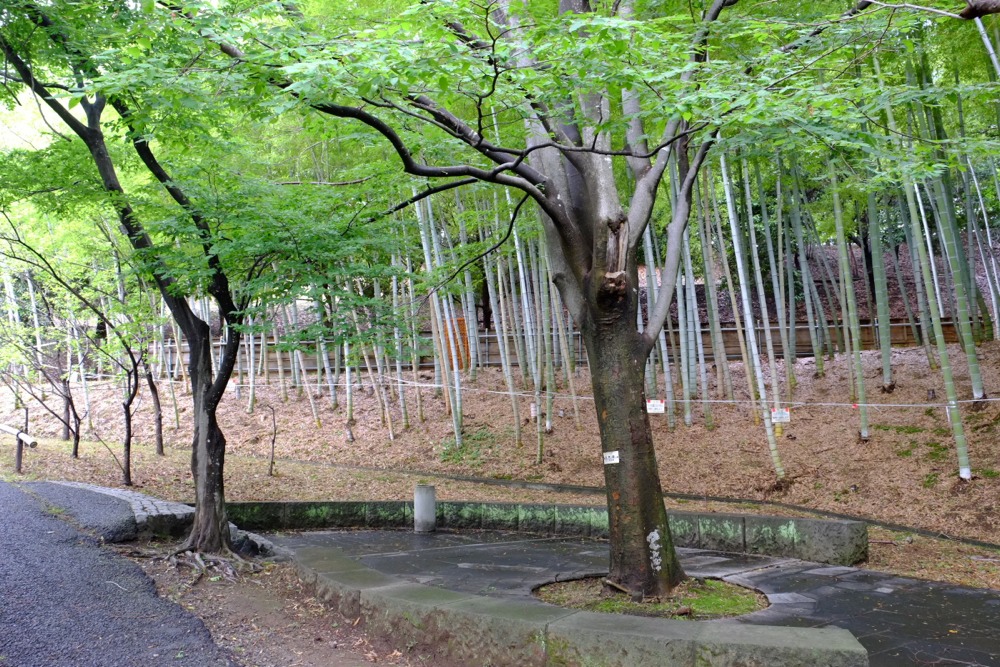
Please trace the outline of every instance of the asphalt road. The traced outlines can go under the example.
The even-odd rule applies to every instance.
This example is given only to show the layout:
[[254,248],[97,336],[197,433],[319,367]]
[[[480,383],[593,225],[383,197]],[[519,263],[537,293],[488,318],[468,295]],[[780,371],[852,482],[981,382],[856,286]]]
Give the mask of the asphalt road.
[[[233,666],[238,664],[216,645],[202,622],[179,606],[157,596],[152,582],[137,565],[100,546],[98,540],[75,529],[45,502],[8,483],[0,482],[0,667],[202,667]],[[74,506],[72,515],[85,514],[87,508]]]

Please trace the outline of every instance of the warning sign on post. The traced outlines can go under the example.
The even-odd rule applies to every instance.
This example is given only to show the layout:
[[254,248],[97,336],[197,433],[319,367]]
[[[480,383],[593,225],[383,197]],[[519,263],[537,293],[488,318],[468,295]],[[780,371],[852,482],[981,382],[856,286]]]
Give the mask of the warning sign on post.
[[647,414],[665,414],[665,402],[661,400],[647,400]]
[[790,415],[790,409],[772,409],[771,414],[772,423],[780,424],[778,423],[790,423],[791,420]]

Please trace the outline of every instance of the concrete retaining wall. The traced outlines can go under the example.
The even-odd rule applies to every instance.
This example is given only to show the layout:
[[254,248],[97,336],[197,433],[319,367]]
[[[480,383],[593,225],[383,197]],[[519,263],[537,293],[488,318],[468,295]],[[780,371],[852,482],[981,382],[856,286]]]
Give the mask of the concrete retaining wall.
[[[867,524],[857,521],[808,519],[802,518],[712,513],[671,512],[668,517],[676,546],[790,557],[833,565],[852,565],[867,558],[868,550]],[[401,501],[376,502],[255,502],[227,504],[228,517],[242,529],[254,531],[290,529],[366,528],[411,528],[413,523],[412,503]],[[532,533],[575,535],[606,538],[608,534],[607,508],[587,506],[454,502],[440,502],[436,506],[438,527],[459,529],[507,530]]]

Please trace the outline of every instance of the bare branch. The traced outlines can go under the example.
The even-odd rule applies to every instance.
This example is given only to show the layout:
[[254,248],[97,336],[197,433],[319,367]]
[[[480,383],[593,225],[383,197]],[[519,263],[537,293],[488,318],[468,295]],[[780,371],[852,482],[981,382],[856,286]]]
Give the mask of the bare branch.
[[[970,19],[975,18],[980,15],[973,15],[965,16],[961,14],[957,14],[933,8],[906,3],[895,4],[873,1],[868,5],[873,5],[884,8],[895,10],[906,9],[932,13],[945,16],[950,18],[961,19],[967,18]],[[968,11],[968,7],[965,11]]]
[[372,175],[352,180],[335,182],[323,181],[289,181],[277,182],[276,185],[288,185],[292,186],[307,185],[340,187],[354,185],[363,183],[375,177]]

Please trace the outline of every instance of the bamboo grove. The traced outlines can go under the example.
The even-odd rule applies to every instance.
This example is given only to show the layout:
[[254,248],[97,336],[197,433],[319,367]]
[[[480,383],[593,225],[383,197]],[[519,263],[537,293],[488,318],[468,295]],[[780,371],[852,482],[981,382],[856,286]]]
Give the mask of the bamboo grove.
[[[651,340],[639,389],[647,400],[661,401],[669,428],[714,427],[716,404],[745,404],[779,483],[787,474],[782,458],[782,411],[796,404],[797,373],[825,374],[824,363],[838,354],[851,361],[851,379],[836,401],[853,406],[860,440],[872,438],[868,407],[892,399],[894,345],[919,345],[944,384],[944,397],[930,399],[947,413],[962,480],[973,475],[963,416],[989,399],[979,368],[979,343],[999,337],[1000,293],[997,234],[1000,22],[971,2],[959,18],[946,7],[901,7],[865,2],[837,9],[808,5],[798,15],[782,2],[766,17],[727,1],[698,9],[667,3],[541,3],[537,6],[379,3],[355,12],[335,2],[306,4],[291,17],[286,6],[124,6],[92,36],[79,33],[101,3],[84,3],[51,16],[28,1],[0,11],[5,119],[14,129],[47,104],[47,120],[32,140],[8,143],[0,170],[3,379],[21,406],[39,406],[73,439],[88,438],[92,385],[119,383],[126,438],[120,468],[128,485],[132,405],[141,391],[154,397],[158,421],[176,425],[190,392],[186,321],[210,325],[214,339],[208,369],[232,368],[228,388],[253,414],[260,384],[278,386],[283,398],[309,401],[316,427],[352,441],[356,392],[375,396],[387,439],[420,424],[428,400],[446,404],[454,432],[444,454],[464,449],[463,395],[485,367],[499,366],[510,405],[511,447],[532,446],[540,464],[555,414],[585,410],[576,383],[588,361],[575,294],[567,285],[555,208],[544,207],[545,188],[519,168],[545,170],[550,138],[567,137],[559,105],[574,106],[589,123],[564,160],[606,159],[608,188],[640,188],[650,163],[662,172],[636,243],[636,329]],[[86,172],[97,126],[116,170],[115,189]],[[434,169],[468,147],[501,166]],[[866,384],[862,352],[880,356],[881,380]],[[318,47],[309,38],[339,22],[351,28]],[[91,125],[71,137],[76,106]],[[337,424],[322,423],[320,404],[337,410]],[[955,367],[968,368],[969,387],[955,382]],[[528,147],[504,164],[512,145]]]

